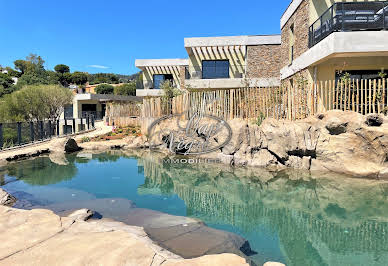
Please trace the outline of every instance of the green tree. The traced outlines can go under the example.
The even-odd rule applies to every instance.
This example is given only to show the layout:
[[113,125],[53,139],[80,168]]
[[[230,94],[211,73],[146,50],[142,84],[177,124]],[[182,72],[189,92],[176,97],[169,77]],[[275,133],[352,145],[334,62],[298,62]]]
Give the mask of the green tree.
[[88,80],[88,75],[86,73],[82,72],[74,72],[72,75],[72,79],[71,77],[72,83],[74,83],[78,85],[82,85],[86,84],[86,83]]
[[40,74],[42,73],[27,72],[20,77],[18,81],[17,86],[19,89],[23,87],[28,85],[41,84],[49,84],[49,81],[48,76],[44,75]]
[[112,85],[106,84],[100,84],[102,85],[98,85],[95,89],[95,92],[98,94],[113,94],[114,92],[114,87]]
[[56,72],[62,74],[71,72],[70,71],[70,70],[69,66],[63,64],[59,64],[55,66],[54,69]]
[[117,95],[122,95],[135,96],[136,94],[136,81],[131,81],[130,83],[126,83],[115,87],[114,90],[114,94]]
[[70,90],[58,85],[31,85],[22,88],[21,90],[16,91],[11,94],[5,95],[0,103],[0,114],[5,121],[35,121],[47,119],[57,120],[63,111],[66,104],[71,104],[73,95]]
[[19,70],[22,73],[20,74],[24,74],[27,70],[27,61],[23,60],[16,60],[15,62],[14,60],[15,69]]
[[100,84],[104,83],[113,84],[118,84],[119,82],[119,78],[117,75],[110,73],[98,73],[94,74],[89,74],[88,78],[89,84]]
[[10,76],[6,74],[0,72],[0,97],[4,96],[3,95],[11,93],[14,89],[14,85],[13,84],[14,82]]

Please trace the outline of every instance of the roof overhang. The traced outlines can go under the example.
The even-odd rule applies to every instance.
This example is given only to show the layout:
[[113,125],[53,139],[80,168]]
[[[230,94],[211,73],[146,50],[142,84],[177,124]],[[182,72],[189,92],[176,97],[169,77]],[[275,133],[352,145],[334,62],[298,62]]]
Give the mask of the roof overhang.
[[135,62],[135,66],[138,68],[143,69],[147,67],[157,67],[168,66],[186,66],[189,64],[189,60],[187,59],[136,59]]
[[133,96],[116,95],[106,94],[97,94],[85,93],[83,94],[79,94],[75,95],[74,100],[76,101],[80,101],[95,100],[100,102],[119,101],[126,101],[137,102],[142,100],[139,97]]
[[213,37],[203,37],[185,38],[184,41],[185,48],[198,47],[204,47],[225,46],[237,46],[260,45],[271,45],[269,44],[280,45],[281,43],[281,35],[244,35],[242,36],[235,36]]
[[280,28],[282,29],[291,17],[295,12],[300,5],[304,0],[292,0],[292,1],[286,10],[283,14],[280,21]]

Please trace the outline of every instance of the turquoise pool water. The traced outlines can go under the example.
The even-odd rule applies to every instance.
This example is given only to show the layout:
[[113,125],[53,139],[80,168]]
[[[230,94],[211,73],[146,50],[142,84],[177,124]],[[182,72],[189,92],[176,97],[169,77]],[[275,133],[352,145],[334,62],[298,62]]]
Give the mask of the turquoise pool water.
[[236,233],[247,239],[252,249],[258,253],[250,258],[259,265],[268,260],[282,262],[290,265],[388,265],[388,182],[374,181],[347,178],[336,176],[316,177],[303,172],[289,171],[274,174],[260,169],[229,168],[223,165],[203,165],[172,164],[162,161],[160,155],[145,153],[140,157],[119,152],[89,155],[85,154],[69,155],[54,163],[47,156],[9,165],[0,169],[0,184],[4,189],[22,196],[29,202],[23,207],[30,208],[36,205],[47,206],[68,202],[79,202],[105,198],[121,198],[131,200],[138,207],[151,209],[171,214],[198,218],[204,221],[208,226]]

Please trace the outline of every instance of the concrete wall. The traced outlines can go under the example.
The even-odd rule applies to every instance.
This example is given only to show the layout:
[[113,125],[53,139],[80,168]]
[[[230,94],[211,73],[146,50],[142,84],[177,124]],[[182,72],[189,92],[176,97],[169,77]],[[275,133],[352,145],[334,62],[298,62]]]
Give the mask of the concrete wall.
[[335,79],[335,75],[337,71],[357,70],[379,70],[383,68],[388,71],[388,56],[368,56],[364,57],[346,57],[332,58],[317,66],[317,81],[333,80]]

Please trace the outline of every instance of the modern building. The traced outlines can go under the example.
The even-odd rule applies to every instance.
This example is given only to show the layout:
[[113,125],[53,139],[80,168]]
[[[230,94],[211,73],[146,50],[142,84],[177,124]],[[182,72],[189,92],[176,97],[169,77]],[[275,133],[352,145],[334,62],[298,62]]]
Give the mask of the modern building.
[[179,88],[183,88],[184,84],[185,74],[185,70],[188,65],[188,59],[139,59],[135,61],[136,67],[141,68],[143,75],[143,85],[144,89],[137,90],[136,93],[137,96],[161,96],[163,92],[160,88],[161,83],[169,79],[175,87]]
[[270,35],[268,36],[239,36],[217,37],[191,38],[184,38],[184,44],[188,55],[188,59],[148,59],[136,60],[135,65],[143,71],[143,76],[144,90],[137,90],[136,96],[159,96],[163,94],[159,87],[162,81],[169,80],[178,88],[199,89],[222,89],[237,88],[245,86],[278,86],[280,82],[279,69],[280,71],[280,54],[281,35]]
[[270,86],[278,86],[280,83],[279,73],[280,67],[280,61],[278,55],[280,51],[281,35],[270,35],[268,36],[239,36],[217,37],[185,38],[184,42],[189,58],[189,64],[186,72],[185,87],[195,89],[220,89],[237,88],[247,86],[259,86],[263,87]]
[[345,72],[349,73],[351,78],[358,79],[376,78],[383,69],[388,69],[388,21],[388,1],[377,1],[299,0],[293,0],[281,18],[281,34],[282,38],[281,53],[281,66],[280,75],[282,80],[289,80],[293,82],[299,78],[309,81],[322,81],[338,79]]
[[92,117],[96,120],[101,120],[105,116],[106,104],[109,102],[141,102],[141,98],[136,96],[109,95],[98,94],[88,93],[83,93],[79,94],[76,94],[73,99],[73,104],[65,106],[64,113],[61,118],[83,118]]

